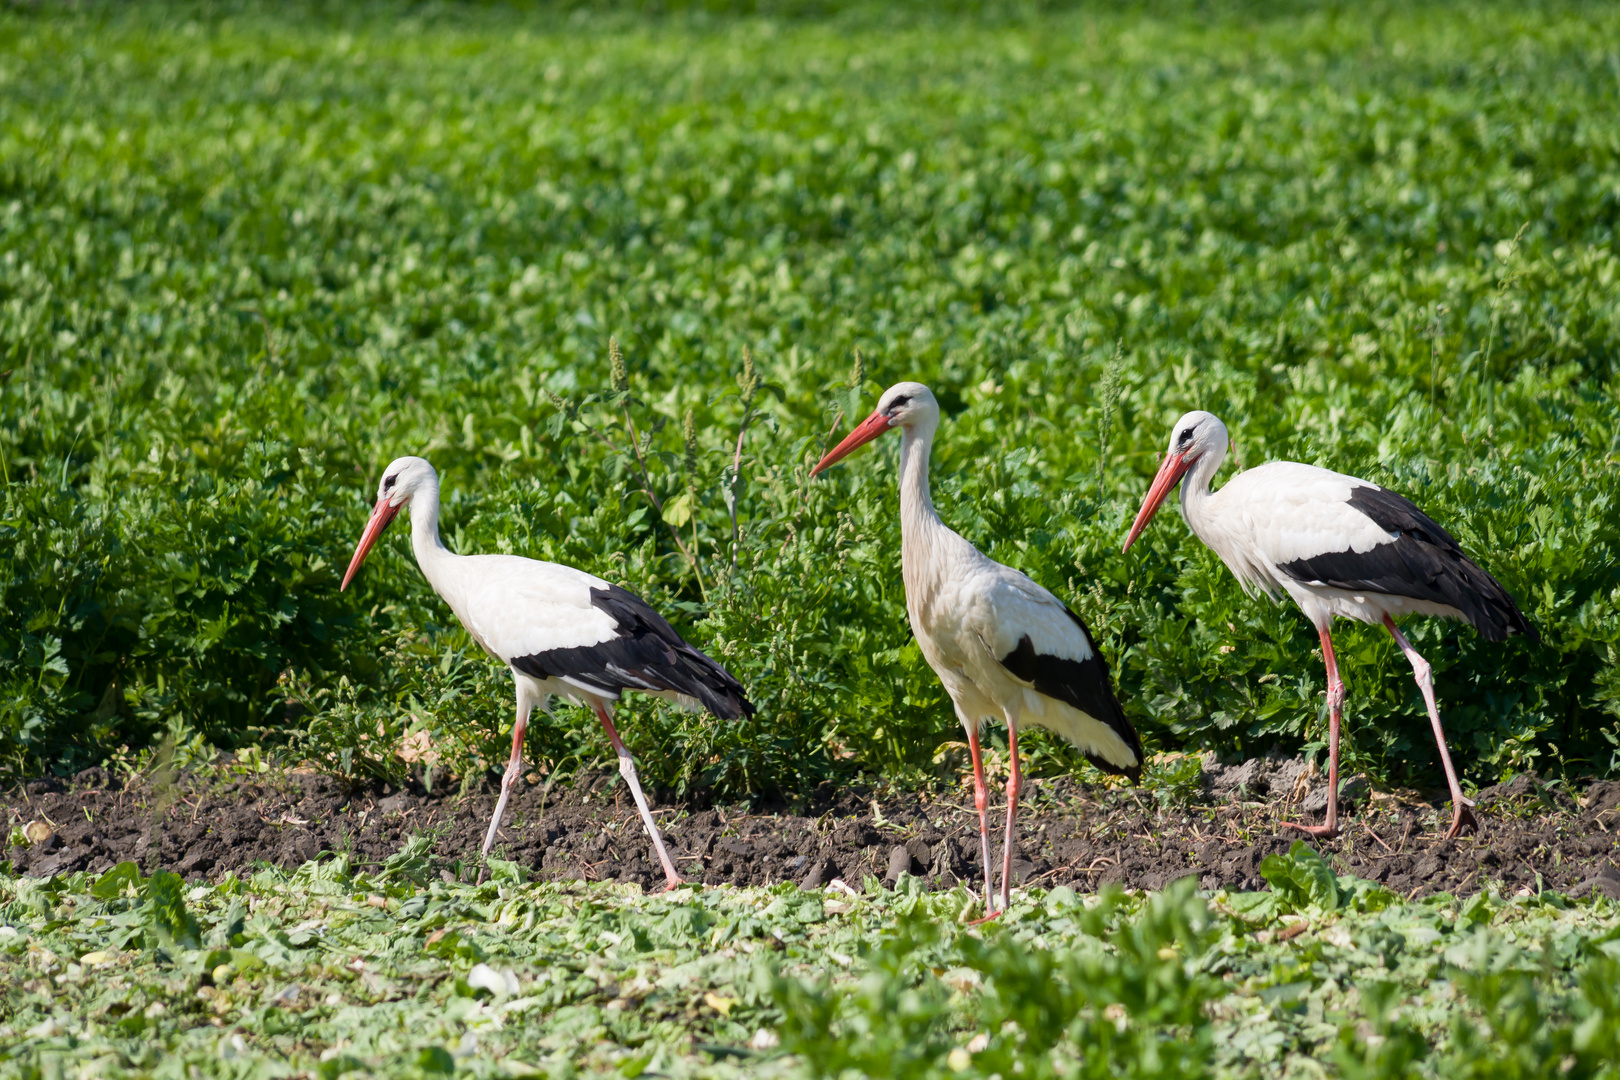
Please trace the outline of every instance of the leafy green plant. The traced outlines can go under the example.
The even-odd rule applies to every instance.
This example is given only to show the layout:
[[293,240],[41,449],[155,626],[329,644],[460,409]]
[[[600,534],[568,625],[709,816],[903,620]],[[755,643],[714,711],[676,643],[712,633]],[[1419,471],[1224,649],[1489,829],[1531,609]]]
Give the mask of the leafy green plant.
[[[362,870],[346,856],[190,886],[164,871],[144,877],[134,865],[46,879],[0,877],[0,973],[5,980],[0,1059],[7,1071],[209,1069],[403,1075],[422,1067],[599,1076],[654,1072],[710,1077],[895,1076],[1283,1076],[1303,1068],[1367,1077],[1526,1075],[1614,1076],[1616,906],[1604,899],[1448,897],[1312,910],[1307,930],[1275,913],[1238,919],[1231,894],[1201,897],[1188,879],[1158,894],[1019,891],[998,925],[962,925],[976,904],[963,890],[807,894],[794,887],[693,890],[654,895],[613,883],[526,884],[505,865],[484,884],[444,881],[416,836],[380,866]],[[1361,896],[1363,885],[1341,878],[1340,888]]]
[[[1294,610],[1250,599],[1169,512],[1126,558],[1117,549],[1174,416],[1194,405],[1220,413],[1235,433],[1233,469],[1283,457],[1349,470],[1405,492],[1443,523],[1522,601],[1543,642],[1491,644],[1455,624],[1421,620],[1407,631],[1431,662],[1456,760],[1481,785],[1521,769],[1612,773],[1620,571],[1611,143],[1600,134],[1620,104],[1604,43],[1620,32],[1613,9],[1580,3],[1419,5],[1347,19],[1330,7],[1235,8],[1188,18],[1172,3],[1092,10],[789,4],[761,13],[703,12],[409,8],[383,2],[332,8],[41,6],[0,13],[0,598],[0,758],[9,775],[136,759],[166,735],[398,780],[398,740],[425,729],[443,750],[437,769],[466,779],[497,760],[510,694],[416,573],[402,536],[390,535],[349,593],[334,591],[384,461],[423,452],[443,474],[445,536],[454,547],[565,560],[636,589],[742,678],[762,710],[756,723],[715,723],[647,701],[626,706],[625,734],[659,787],[736,797],[798,793],[839,775],[929,783],[955,720],[904,619],[891,446],[808,483],[803,467],[898,377],[929,381],[947,414],[934,460],[935,500],[953,528],[1062,595],[1094,627],[1129,714],[1154,749],[1248,753],[1319,745],[1326,734],[1313,632]],[[1345,627],[1346,765],[1403,784],[1437,778],[1419,691],[1380,628]],[[586,718],[565,709],[530,735],[537,763],[607,762]],[[1055,770],[1075,755],[1031,739]]]
[[0,526],[9,539],[0,549],[0,593],[9,609],[29,614],[0,628],[0,733],[15,765],[49,763],[62,770],[97,763],[110,747],[152,739],[176,716],[221,748],[284,736],[284,702],[277,693],[281,672],[292,664],[314,667],[357,633],[357,620],[331,592],[334,564],[319,554],[339,535],[333,495],[318,464],[305,462],[285,444],[262,442],[242,446],[242,458],[227,469],[178,476],[158,465],[137,485],[121,486],[99,501],[87,492],[40,483],[13,483],[4,489]]
[[1195,755],[1161,755],[1150,760],[1144,774],[1144,783],[1151,790],[1162,809],[1186,807],[1199,792],[1202,785],[1203,770],[1201,758]]
[[[1025,1075],[1030,1076],[1208,1076],[1212,1035],[1204,1011],[1219,985],[1193,967],[1212,939],[1213,920],[1187,879],[1152,900],[1136,917],[1109,928],[1121,900],[1117,892],[1104,894],[1096,908],[1082,909],[1072,925],[1090,938],[1108,940],[1110,950],[1036,947],[1012,930],[987,936],[941,935],[937,908],[914,907],[867,957],[868,971],[853,988],[837,991],[827,979],[812,983],[776,975],[771,991],[782,1014],[782,1047],[799,1056],[815,1075],[838,1076],[851,1069],[863,1076]],[[978,989],[953,998],[937,975],[952,960],[978,976]],[[983,1032],[970,1051],[953,1045],[950,1029]]]
[[[978,1019],[993,1036],[972,1064],[979,1075],[1199,1077],[1210,1075],[1212,1033],[1204,1012],[1219,986],[1193,966],[1211,941],[1212,919],[1188,877],[1153,898],[1137,915],[1108,934],[1107,918],[1119,897],[1107,894],[1078,921],[1084,932],[1109,941],[1112,950],[1081,949],[1055,954],[1030,948],[1005,934],[983,949],[967,948],[968,964],[985,976],[985,999]],[[1069,1054],[1054,1054],[1067,1043]]]
[[[1555,1068],[1560,1075],[1610,1077],[1620,1074],[1620,1066],[1613,1057],[1615,1021],[1620,1018],[1611,989],[1600,989],[1597,984],[1617,974],[1614,958],[1604,955],[1587,965],[1578,978],[1586,993],[1583,998],[1563,993],[1547,994],[1547,976],[1520,969],[1488,971],[1458,970],[1450,973],[1461,991],[1478,1010],[1479,1018],[1457,1015],[1451,1022],[1450,1051],[1443,1062],[1447,1075],[1462,1077],[1545,1077]],[[1571,1009],[1586,1014],[1580,1027],[1568,1022]]]
[[941,936],[927,909],[913,912],[866,957],[870,970],[852,991],[834,991],[829,980],[814,983],[778,976],[771,981],[772,995],[783,1016],[779,1029],[783,1048],[801,1057],[813,1076],[837,1077],[852,1069],[861,1075],[886,1075],[909,1078],[936,1075],[938,1060],[951,1046],[945,1024],[949,994],[943,985],[920,966],[916,951],[939,941]]
[[1260,871],[1282,904],[1294,910],[1315,909],[1330,913],[1341,905],[1341,893],[1336,875],[1321,854],[1304,841],[1296,840],[1287,855],[1268,855],[1261,863]]
[[1419,1028],[1397,1014],[1396,1003],[1402,987],[1390,981],[1368,979],[1357,986],[1371,1023],[1371,1032],[1358,1032],[1356,1024],[1345,1024],[1339,1031],[1340,1044],[1334,1048],[1334,1064],[1348,1080],[1402,1080],[1423,1075],[1418,1064],[1427,1056],[1428,1042]]

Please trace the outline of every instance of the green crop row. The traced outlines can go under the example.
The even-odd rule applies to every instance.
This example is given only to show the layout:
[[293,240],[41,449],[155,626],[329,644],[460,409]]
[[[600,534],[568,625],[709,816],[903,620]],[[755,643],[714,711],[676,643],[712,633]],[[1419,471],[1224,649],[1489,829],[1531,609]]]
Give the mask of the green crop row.
[[963,889],[927,894],[909,877],[895,888],[802,893],[790,883],[772,889],[695,889],[644,898],[635,885],[526,885],[517,866],[494,859],[492,882],[475,886],[438,879],[422,837],[364,873],[346,857],[190,887],[164,870],[144,879],[133,864],[51,880],[0,878],[0,1073],[15,1076],[378,1076],[987,1077],[1527,1077],[1609,1078],[1620,1075],[1620,922],[1613,901],[1480,894],[1464,902],[1442,893],[1411,904],[1369,882],[1340,878],[1304,843],[1264,864],[1272,892],[1196,894],[1189,877],[1158,894],[1079,897],[1066,888],[1021,892],[996,924],[963,925],[980,908]]
[[[427,730],[462,773],[499,758],[510,683],[479,656],[390,536],[347,594],[335,590],[384,462],[426,454],[444,475],[449,544],[571,562],[639,591],[742,678],[762,710],[754,722],[723,723],[638,703],[627,730],[655,785],[735,794],[799,790],[830,775],[926,776],[956,725],[903,617],[892,447],[879,447],[812,484],[804,467],[898,378],[927,380],[944,404],[934,496],[948,524],[1066,598],[1097,631],[1129,714],[1153,748],[1319,747],[1324,728],[1314,634],[1294,610],[1252,600],[1169,513],[1126,558],[1117,549],[1176,414],[1205,406],[1233,428],[1234,468],[1282,457],[1331,465],[1401,489],[1445,525],[1517,596],[1543,640],[1488,644],[1464,627],[1427,621],[1409,631],[1432,664],[1449,733],[1471,784],[1527,767],[1608,774],[1620,743],[1620,410],[1617,406],[1620,176],[1620,15],[1606,5],[1520,3],[1207,11],[1175,7],[892,14],[855,7],[806,18],[483,7],[7,7],[0,16],[0,607],[0,754],[10,772],[71,771],[171,735],[228,748],[259,745],[347,770],[399,774],[398,739]],[[1349,766],[1405,783],[1437,776],[1418,690],[1381,629],[1349,627],[1338,636],[1348,683]],[[531,757],[550,766],[606,752],[585,716],[564,711],[531,732]],[[1073,767],[1065,748],[1033,740],[1036,767]],[[628,389],[611,385],[609,336],[623,344]]]

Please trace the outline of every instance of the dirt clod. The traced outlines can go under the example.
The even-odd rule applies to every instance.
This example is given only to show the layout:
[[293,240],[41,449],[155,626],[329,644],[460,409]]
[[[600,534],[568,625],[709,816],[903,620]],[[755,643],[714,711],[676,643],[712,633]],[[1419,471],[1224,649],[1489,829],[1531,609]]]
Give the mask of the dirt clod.
[[891,885],[897,882],[902,874],[910,874],[914,872],[912,855],[904,845],[896,845],[890,852],[887,872],[884,878],[885,883]]

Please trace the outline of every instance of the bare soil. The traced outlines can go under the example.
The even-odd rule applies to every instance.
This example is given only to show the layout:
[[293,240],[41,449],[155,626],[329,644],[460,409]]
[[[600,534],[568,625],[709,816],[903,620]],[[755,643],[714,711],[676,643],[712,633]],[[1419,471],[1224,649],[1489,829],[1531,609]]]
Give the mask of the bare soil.
[[[250,872],[264,865],[296,866],[330,852],[346,852],[361,866],[378,864],[418,831],[430,835],[443,876],[471,878],[496,789],[487,782],[468,794],[354,785],[324,775],[285,773],[242,782],[183,777],[161,786],[139,777],[125,784],[92,768],[67,783],[40,779],[0,796],[10,833],[27,824],[38,841],[7,848],[12,872],[37,876],[99,870],[133,859],[146,874],[163,867],[192,880]],[[1286,849],[1300,835],[1280,826],[1284,820],[1319,821],[1325,785],[1298,761],[1271,757],[1229,766],[1206,760],[1202,787],[1179,805],[1161,806],[1150,790],[1084,784],[1067,777],[1026,783],[1013,876],[1019,884],[1094,889],[1108,882],[1153,889],[1191,873],[1207,888],[1262,889],[1261,860]],[[1450,812],[1442,794],[1431,801],[1411,792],[1375,793],[1358,777],[1345,783],[1344,835],[1317,845],[1340,871],[1378,881],[1405,895],[1551,889],[1578,895],[1597,890],[1620,899],[1620,781],[1568,786],[1525,774],[1477,795],[1480,832],[1446,841]],[[938,888],[983,882],[976,813],[970,796],[891,792],[828,784],[801,805],[770,809],[659,803],[654,806],[672,856],[687,878],[707,884],[761,885],[789,881],[816,888],[838,878],[860,889],[869,876],[890,885],[905,871]],[[584,774],[567,787],[519,783],[494,853],[524,865],[535,879],[619,880],[657,888],[663,881],[630,799],[615,772]],[[999,870],[1004,803],[995,797],[990,808],[993,857]]]

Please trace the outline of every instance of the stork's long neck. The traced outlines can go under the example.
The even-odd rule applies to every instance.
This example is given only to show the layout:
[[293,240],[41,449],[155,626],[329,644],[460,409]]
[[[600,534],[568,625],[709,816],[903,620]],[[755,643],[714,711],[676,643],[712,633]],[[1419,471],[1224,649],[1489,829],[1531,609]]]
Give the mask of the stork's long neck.
[[450,567],[459,556],[448,550],[439,535],[440,491],[437,476],[420,486],[411,498],[410,509],[413,552],[422,572],[437,593],[455,606],[448,574]]
[[900,471],[900,504],[903,576],[911,605],[932,589],[928,572],[936,568],[941,539],[953,535],[940,518],[931,501],[929,479],[929,463],[934,424],[918,424],[903,430]]
[[1225,447],[1208,451],[1197,460],[1182,482],[1180,495],[1183,516],[1191,530],[1206,544],[1224,556],[1214,521],[1213,495],[1210,486],[1225,456]]

